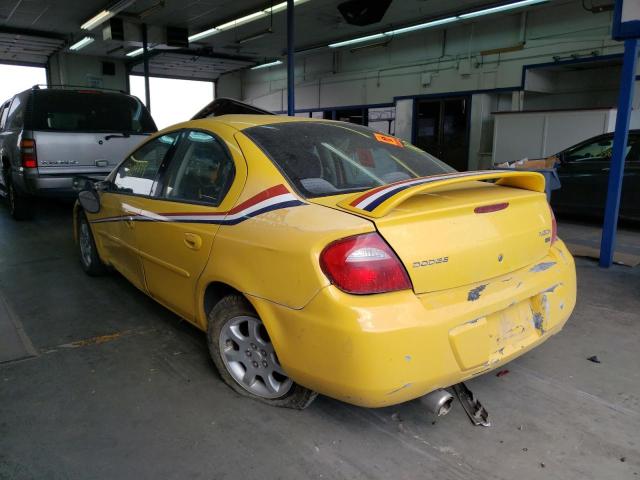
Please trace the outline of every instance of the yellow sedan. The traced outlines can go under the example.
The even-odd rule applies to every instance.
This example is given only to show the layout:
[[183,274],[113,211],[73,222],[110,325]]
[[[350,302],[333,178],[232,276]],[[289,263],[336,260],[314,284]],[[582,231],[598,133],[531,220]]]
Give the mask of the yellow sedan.
[[318,392],[360,406],[377,407],[405,402],[495,369],[544,342],[561,329],[574,308],[576,293],[575,269],[572,257],[556,233],[555,219],[544,194],[544,177],[532,172],[494,171],[457,172],[434,157],[397,138],[347,123],[266,115],[227,115],[181,123],[155,134],[130,155],[102,182],[91,183],[79,195],[74,214],[76,239],[83,268],[92,276],[113,267],[146,294],[208,334],[210,354],[223,380],[237,392],[273,405],[304,408]]

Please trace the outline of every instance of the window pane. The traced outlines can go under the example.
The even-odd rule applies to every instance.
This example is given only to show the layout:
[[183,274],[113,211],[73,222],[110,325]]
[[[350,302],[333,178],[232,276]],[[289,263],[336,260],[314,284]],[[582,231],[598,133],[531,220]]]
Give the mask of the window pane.
[[213,136],[202,132],[192,131],[182,140],[167,173],[167,179],[163,194],[166,198],[173,199],[208,203],[214,205],[219,205],[227,192],[233,180],[235,169],[233,162],[223,145]]
[[137,98],[123,94],[88,91],[84,92],[57,90],[44,90],[35,92],[32,119],[34,130],[101,132],[134,133],[148,133],[155,132],[156,128],[146,108]]
[[149,195],[161,164],[167,153],[174,144],[178,136],[178,131],[155,139],[149,142],[135,152],[125,160],[118,170],[114,182],[117,190],[128,193],[132,193],[142,195]]
[[592,159],[600,161],[609,159],[611,155],[613,144],[613,137],[603,138],[598,140],[576,148],[568,152],[567,161],[588,161]]
[[434,157],[410,144],[357,125],[316,122],[288,122],[248,128],[242,132],[256,142],[271,159],[285,174],[291,184],[307,197],[337,194],[367,189],[403,180],[425,176],[453,172],[453,169]]
[[15,97],[12,102],[8,113],[7,122],[7,128],[21,128],[23,123],[24,115],[24,103],[26,100],[26,95],[24,93]]

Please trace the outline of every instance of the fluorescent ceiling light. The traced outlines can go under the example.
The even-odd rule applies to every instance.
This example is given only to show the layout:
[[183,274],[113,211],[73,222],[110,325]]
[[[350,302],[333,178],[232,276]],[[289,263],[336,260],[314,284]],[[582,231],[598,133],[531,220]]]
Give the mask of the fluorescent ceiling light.
[[367,36],[335,43],[329,45],[329,47],[334,48],[338,48],[344,46],[350,45],[351,44],[364,42],[381,38],[387,36],[383,33],[380,33]]
[[263,11],[259,11],[239,18],[223,24],[216,27],[217,30],[222,31],[234,28],[251,22],[259,18],[262,18],[269,15]]
[[103,10],[93,17],[86,22],[81,25],[81,29],[86,30],[91,30],[97,26],[113,16],[108,10]]
[[[189,36],[189,42],[194,42],[213,35],[223,31],[229,30],[237,27],[263,18],[267,18],[272,14],[286,10],[287,6],[287,1],[273,5],[273,6],[244,16],[214,27],[198,33]],[[311,0],[294,0],[294,5],[296,6],[307,2]]]
[[250,69],[253,70],[254,70],[266,68],[273,66],[279,65],[283,63],[281,60],[277,60],[272,62],[271,62],[255,66]]
[[357,43],[367,42],[367,41],[390,37],[401,34],[413,31],[424,29],[458,21],[459,17],[449,17],[432,21],[421,24],[385,32],[366,36],[340,42],[329,44],[329,48],[337,48]]
[[544,2],[549,0],[523,0],[516,2],[512,3],[498,6],[477,11],[459,15],[458,17],[461,19],[465,19],[472,18],[479,16],[491,14],[513,9]]
[[133,4],[135,0],[122,0],[113,4],[109,7],[101,11],[93,17],[81,25],[81,29],[86,30],[91,30],[113,17],[126,8]]
[[384,33],[384,35],[389,35],[389,36],[401,34],[414,31],[428,28],[450,23],[454,22],[459,20],[459,18],[454,16],[428,22],[421,24],[398,29]]
[[215,34],[219,32],[219,30],[218,29],[214,27],[199,33],[192,35],[188,37],[189,42],[194,42],[207,37]]
[[337,48],[357,43],[360,43],[410,32],[429,28],[451,23],[479,16],[491,14],[549,1],[550,0],[522,0],[516,2],[458,15],[435,20],[420,24],[380,33],[334,43],[327,45],[331,48]]
[[143,53],[144,52],[144,48],[140,48],[136,49],[127,53],[126,56],[130,57],[134,57],[139,55]]
[[75,43],[69,47],[70,50],[77,51],[95,41],[92,37],[85,36],[85,37]]

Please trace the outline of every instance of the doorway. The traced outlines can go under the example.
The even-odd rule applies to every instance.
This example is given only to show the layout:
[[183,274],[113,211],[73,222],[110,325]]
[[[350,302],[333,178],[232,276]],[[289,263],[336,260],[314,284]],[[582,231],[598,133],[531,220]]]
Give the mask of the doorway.
[[416,99],[416,119],[414,123],[414,136],[416,146],[435,156],[459,171],[468,171],[468,131],[470,107],[470,98],[465,96],[437,99]]

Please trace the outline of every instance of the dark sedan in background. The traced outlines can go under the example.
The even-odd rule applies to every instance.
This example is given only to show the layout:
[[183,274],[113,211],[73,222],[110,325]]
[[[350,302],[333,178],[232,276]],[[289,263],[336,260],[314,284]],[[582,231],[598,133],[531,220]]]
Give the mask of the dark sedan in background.
[[[613,142],[613,134],[609,133],[590,138],[557,154],[558,159],[557,170],[561,183],[561,189],[553,191],[551,203],[556,213],[585,216],[603,219],[606,200]],[[640,130],[631,130],[629,134],[629,138],[626,151],[625,169],[620,208],[620,218],[629,220],[640,221]]]

